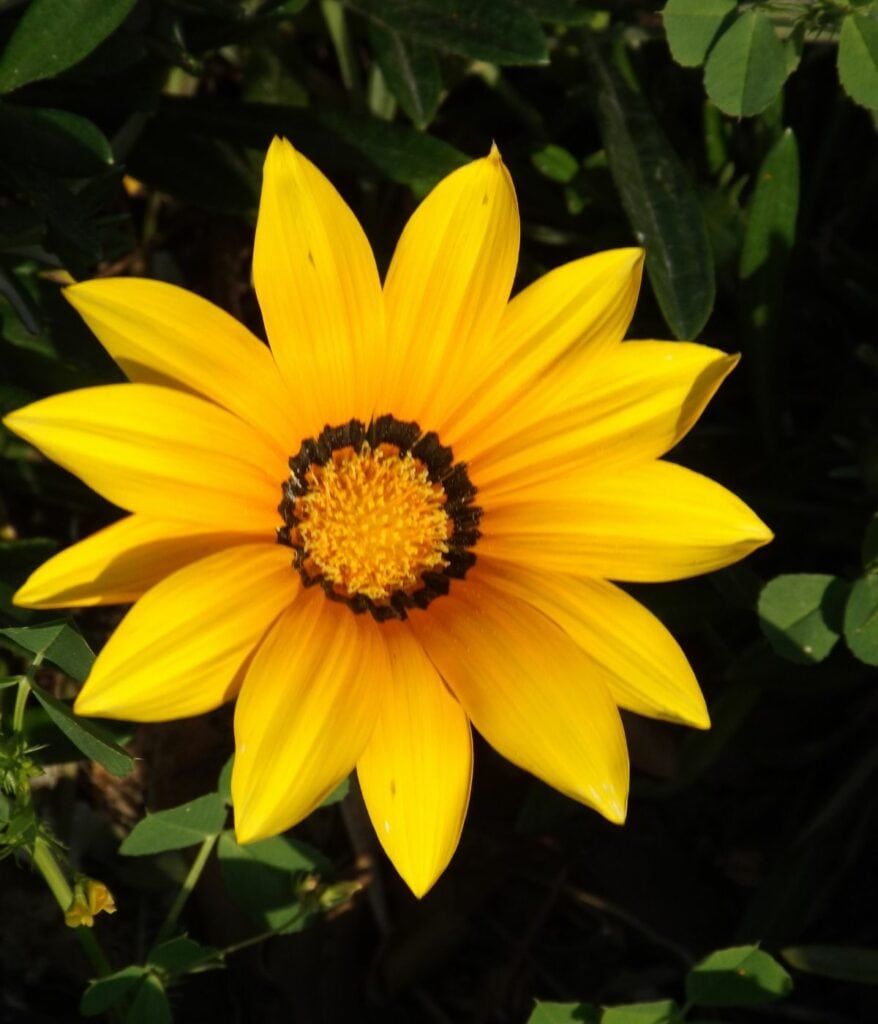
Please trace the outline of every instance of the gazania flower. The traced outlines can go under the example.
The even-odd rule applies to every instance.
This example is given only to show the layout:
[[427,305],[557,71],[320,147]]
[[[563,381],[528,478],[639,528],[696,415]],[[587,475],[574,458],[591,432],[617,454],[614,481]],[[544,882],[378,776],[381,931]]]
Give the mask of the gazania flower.
[[413,891],[420,896],[434,883],[455,850],[467,806],[472,768],[471,724],[506,758],[617,823],[625,818],[629,765],[618,707],[703,728],[709,719],[697,684],[680,648],[656,618],[609,581],[665,581],[707,572],[736,561],[772,537],[748,507],[718,484],[660,458],[688,431],[737,359],[699,344],[623,340],[640,286],[641,252],[631,248],[588,256],[549,273],[509,301],[520,245],[514,186],[496,150],[447,176],[419,206],[402,234],[382,288],[369,244],[353,214],[323,175],[285,141],[275,140],[267,156],[255,242],[253,277],[270,349],[220,309],[177,287],[147,280],[105,279],[74,285],[65,294],[132,382],[85,389],[36,402],[6,418],[11,428],[131,515],[51,559],[18,591],[17,602],[38,608],[136,601],[99,656],[75,706],[80,714],[150,721],[196,715],[237,696],[233,788],[236,836],[244,843],[277,833],[306,817],[354,766],[380,842]]

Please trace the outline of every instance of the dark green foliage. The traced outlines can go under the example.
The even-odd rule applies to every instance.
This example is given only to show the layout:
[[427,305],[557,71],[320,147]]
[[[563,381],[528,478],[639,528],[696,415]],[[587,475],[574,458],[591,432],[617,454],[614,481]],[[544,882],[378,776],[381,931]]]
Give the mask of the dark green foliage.
[[[774,5],[714,0],[598,5],[578,0],[36,0],[0,5],[0,414],[62,390],[120,380],[120,373],[61,295],[66,275],[135,274],[182,284],[226,308],[258,334],[263,330],[249,275],[264,152],[274,134],[287,136],[328,175],[366,228],[383,274],[406,216],[437,181],[496,142],[516,184],[523,228],[517,291],[550,268],[610,246],[644,245],[647,274],[629,337],[692,339],[742,354],[741,364],[672,459],[715,478],[753,505],[777,540],[743,565],[700,579],[632,589],[677,635],[706,693],[713,728],[701,733],[626,715],[634,779],[627,827],[618,829],[503,763],[478,738],[473,799],[458,854],[437,888],[416,904],[387,865],[361,809],[354,774],[294,833],[241,847],[234,838],[230,791],[233,714],[139,728],[79,719],[70,702],[122,611],[86,607],[69,620],[12,605],[12,596],[39,563],[121,513],[0,427],[0,837],[14,853],[0,862],[4,999],[27,1019],[48,1020],[113,1013],[117,1021],[423,1021],[643,1024],[808,1020],[848,1024],[878,1020],[873,887],[878,781],[878,342],[878,199],[878,24],[874,2]],[[79,870],[107,881],[120,910],[94,927],[112,962],[105,978],[63,942],[61,914],[25,861],[47,821],[70,882]],[[8,732],[19,694],[27,691],[22,736]],[[202,853],[205,867],[192,894],[185,880]]]

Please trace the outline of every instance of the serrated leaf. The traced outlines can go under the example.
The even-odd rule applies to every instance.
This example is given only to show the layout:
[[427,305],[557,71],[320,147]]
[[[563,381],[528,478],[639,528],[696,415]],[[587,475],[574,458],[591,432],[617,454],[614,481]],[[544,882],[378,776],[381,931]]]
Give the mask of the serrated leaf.
[[594,1005],[579,1003],[569,1003],[547,1002],[538,1001],[528,1020],[527,1024],[584,1024],[600,1024],[600,1011]]
[[0,637],[7,639],[21,649],[33,655],[40,655],[43,661],[51,663],[78,682],[84,682],[95,660],[95,656],[82,636],[68,623],[63,621],[42,624],[37,626],[0,628]]
[[677,1004],[672,1000],[661,1000],[651,1002],[622,1005],[604,1008],[600,1017],[600,1024],[674,1024],[679,1019]]
[[821,574],[786,574],[774,578],[761,591],[758,602],[758,612],[762,630],[775,652],[786,659],[801,664],[814,664],[826,659],[840,636],[841,617],[847,595],[847,583],[836,576]]
[[214,967],[218,968],[223,966],[222,953],[216,949],[204,946],[186,936],[181,936],[153,946],[146,956],[147,963],[165,972],[170,979],[187,974],[198,968]]
[[861,984],[878,984],[878,949],[852,946],[824,945],[804,945],[782,949],[781,954],[788,964],[796,969],[810,973],[843,981]]
[[100,764],[110,773],[119,777],[127,776],[134,768],[134,759],[117,744],[109,734],[93,721],[75,715],[70,707],[50,694],[38,687],[32,687],[32,692],[51,720],[83,755]]
[[736,0],[669,0],[662,12],[664,26],[672,56],[681,65],[691,67],[701,65],[721,29],[729,20],[736,8]]
[[871,573],[859,578],[853,584],[845,607],[843,625],[845,640],[852,654],[867,665],[878,666],[878,575]]
[[220,837],[217,848],[217,854],[224,880],[232,896],[260,927],[267,929],[299,930],[304,926],[306,916],[301,910],[296,887],[303,875],[313,873],[322,875],[330,872],[331,866],[324,856],[306,844],[293,840],[286,836],[278,836],[243,846],[237,843],[232,832],[227,830]]
[[706,59],[704,83],[709,97],[725,113],[735,116],[752,116],[765,110],[780,92],[787,75],[787,54],[770,21],[761,12],[750,9],[744,12],[719,36]]
[[99,172],[112,163],[113,157],[109,143],[101,131],[90,120],[67,111],[49,108],[32,108],[3,103],[0,107],[0,137],[16,138],[16,159],[63,176],[86,176]]
[[0,58],[0,93],[9,92],[30,82],[52,77],[81,61],[118,27],[134,6],[135,0],[32,0],[14,30]]
[[400,32],[426,45],[462,56],[500,64],[540,64],[548,61],[547,42],[538,20],[528,8],[517,0],[345,0],[351,8],[358,10],[386,28]]
[[686,976],[686,998],[699,1006],[717,1007],[754,1005],[778,999],[788,994],[792,988],[791,977],[776,960],[758,947],[750,945],[730,948],[712,953],[694,967]]
[[135,827],[119,848],[120,854],[127,856],[144,856],[172,850],[183,849],[200,843],[209,837],[219,834],[225,823],[227,810],[219,794],[210,793],[173,808],[148,814]]
[[850,97],[859,104],[870,109],[878,109],[878,21],[861,15],[853,14],[843,20],[838,42],[837,62],[839,77],[842,85]]
[[388,86],[403,110],[416,126],[423,129],[432,121],[438,106],[441,88],[441,79],[438,61],[433,50],[423,44],[407,39],[398,32],[383,27],[371,21],[369,35],[374,56],[380,67]]
[[617,69],[605,59],[595,43],[586,38],[586,55],[596,83],[596,113],[612,176],[633,231],[646,252],[646,270],[664,316],[673,334],[680,339],[695,338],[712,312],[715,293],[714,265],[704,215],[692,182],[641,95],[629,86]]
[[79,1008],[81,1015],[88,1017],[97,1016],[106,1012],[114,1006],[141,981],[146,973],[146,968],[138,965],[133,965],[91,982],[81,998]]

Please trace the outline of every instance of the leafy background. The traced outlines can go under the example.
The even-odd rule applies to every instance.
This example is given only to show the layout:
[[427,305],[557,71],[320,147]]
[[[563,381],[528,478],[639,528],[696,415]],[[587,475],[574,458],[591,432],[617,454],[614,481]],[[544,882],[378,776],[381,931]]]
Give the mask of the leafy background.
[[[242,850],[227,831],[228,712],[181,724],[104,731],[72,717],[68,701],[119,616],[118,609],[83,611],[71,621],[14,608],[8,599],[30,570],[53,552],[116,518],[116,511],[8,433],[0,435],[0,650],[5,725],[22,670],[34,694],[25,721],[33,796],[0,795],[0,840],[13,855],[0,862],[0,1004],[4,1021],[77,1020],[79,1012],[129,1021],[527,1021],[808,1021],[850,1024],[878,1019],[878,885],[875,874],[878,755],[878,289],[878,121],[878,13],[873,2],[737,3],[733,0],[601,3],[548,0],[9,0],[0,5],[0,403],[4,413],[42,395],[118,378],[118,372],[58,294],[65,277],[134,273],[187,285],[262,332],[248,274],[262,157],[273,134],[287,135],[333,179],[364,224],[382,268],[413,205],[444,174],[497,141],[516,181],[524,228],[518,288],[557,264],[612,245],[645,245],[648,275],[631,336],[693,338],[745,355],[741,366],[674,458],[721,480],[747,500],[776,531],[776,543],[741,566],[694,581],[635,591],[680,637],[708,696],[714,727],[703,735],[632,717],[625,719],[635,768],[629,823],[621,831],[525,777],[479,744],[472,806],[456,860],[432,893],[417,903],[384,861],[355,796],[340,794],[289,836]],[[82,993],[95,974],[28,861],[38,820],[52,825],[74,868],[106,881],[120,909],[95,927],[115,975]],[[197,886],[169,933],[162,923],[196,857],[203,857]],[[0,747],[0,790],[13,755],[8,737]]]

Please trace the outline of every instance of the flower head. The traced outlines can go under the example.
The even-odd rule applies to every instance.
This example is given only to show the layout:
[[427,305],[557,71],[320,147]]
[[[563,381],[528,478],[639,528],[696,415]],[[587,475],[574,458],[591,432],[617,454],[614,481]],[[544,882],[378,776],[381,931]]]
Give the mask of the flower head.
[[109,914],[115,913],[117,908],[111,892],[104,883],[81,875],[76,880],[70,906],[65,912],[65,922],[68,927],[74,928],[82,926],[93,927],[95,916],[102,912]]
[[268,152],[255,242],[254,279],[270,349],[220,309],[173,285],[129,278],[95,280],[69,287],[66,295],[132,382],[54,396],[12,413],[6,423],[130,515],[51,559],[28,580],[15,599],[34,608],[136,601],[101,653],[76,703],[80,714],[151,721],[198,714],[236,696],[233,789],[236,834],[243,843],[279,832],[303,818],[356,766],[365,802],[384,849],[415,893],[431,887],[455,850],[468,802],[472,763],[471,724],[505,757],[617,823],[626,815],[628,759],[618,708],[706,728],[708,713],[689,665],[673,638],[649,612],[609,581],[664,581],[707,572],[735,561],[770,539],[770,532],[740,500],[705,477],[659,459],[688,431],[737,359],[698,344],[623,340],[636,301],[643,257],[636,248],[599,253],[555,269],[509,301],[518,256],[519,222],[513,185],[496,149],[445,178],[418,207],[401,236],[382,289],[370,246],[353,214],[324,176],[286,141],[276,140]]

